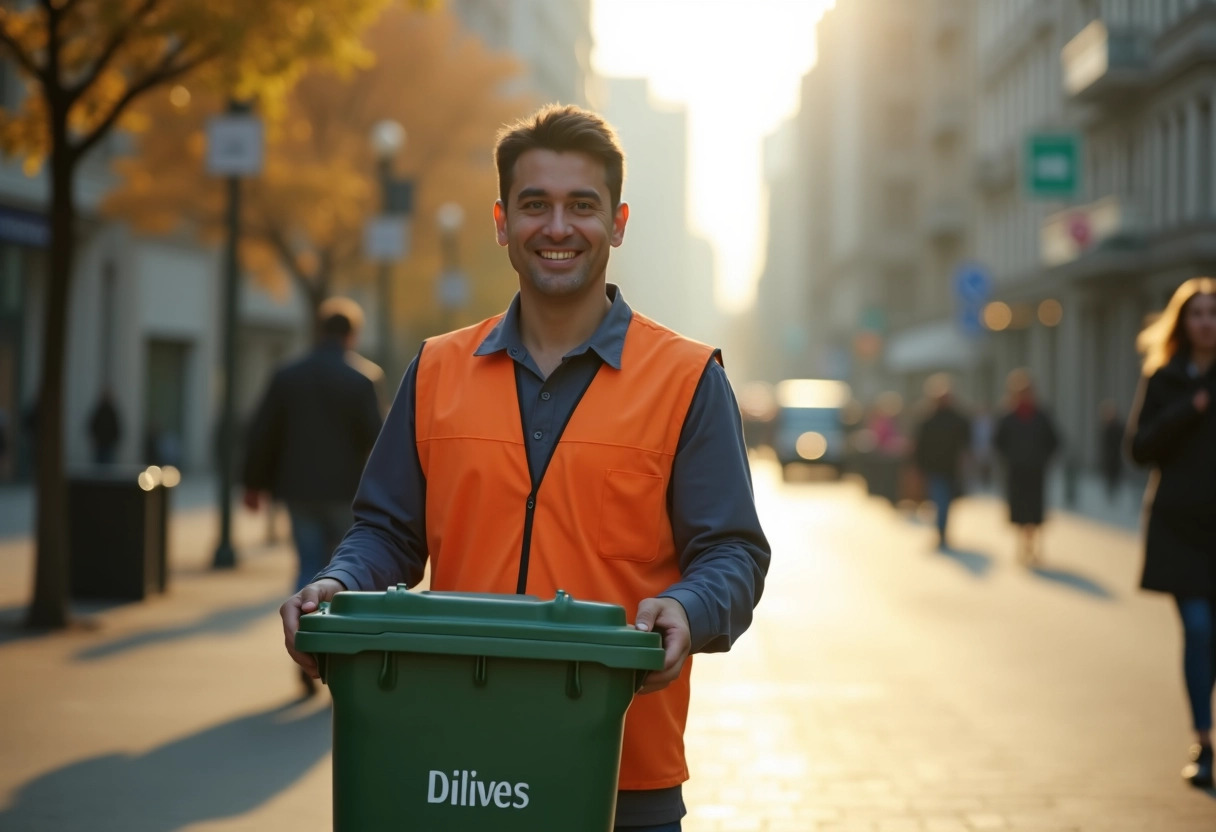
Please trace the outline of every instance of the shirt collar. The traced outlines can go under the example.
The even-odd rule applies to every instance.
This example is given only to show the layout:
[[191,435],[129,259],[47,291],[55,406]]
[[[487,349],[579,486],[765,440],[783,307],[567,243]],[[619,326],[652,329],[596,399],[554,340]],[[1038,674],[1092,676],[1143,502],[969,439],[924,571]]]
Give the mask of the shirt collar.
[[[621,369],[621,360],[626,333],[632,317],[632,311],[615,284],[606,284],[606,293],[612,302],[607,314],[590,338],[583,344],[567,353],[566,358],[593,351],[607,364],[617,370]],[[520,297],[517,293],[503,316],[476,349],[473,355],[482,356],[504,351],[519,360],[526,353],[519,331]]]

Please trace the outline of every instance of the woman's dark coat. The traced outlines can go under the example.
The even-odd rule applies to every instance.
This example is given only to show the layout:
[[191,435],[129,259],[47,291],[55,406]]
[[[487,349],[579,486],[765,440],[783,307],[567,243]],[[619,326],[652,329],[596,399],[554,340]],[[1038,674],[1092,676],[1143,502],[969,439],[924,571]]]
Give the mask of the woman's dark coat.
[[[1130,456],[1139,464],[1154,468],[1145,497],[1148,510],[1144,568],[1141,587],[1186,596],[1216,597],[1216,365],[1200,377],[1189,374],[1187,359],[1177,357],[1141,384],[1137,409],[1129,420]],[[1202,414],[1192,404],[1198,390],[1206,389],[1213,400]]]
[[994,446],[1002,457],[1007,476],[1007,496],[1011,523],[1018,525],[1037,525],[1043,523],[1046,468],[1059,443],[1058,434],[1052,421],[1045,411],[1036,407],[1025,417],[1014,411],[1008,412],[999,420],[994,438]]

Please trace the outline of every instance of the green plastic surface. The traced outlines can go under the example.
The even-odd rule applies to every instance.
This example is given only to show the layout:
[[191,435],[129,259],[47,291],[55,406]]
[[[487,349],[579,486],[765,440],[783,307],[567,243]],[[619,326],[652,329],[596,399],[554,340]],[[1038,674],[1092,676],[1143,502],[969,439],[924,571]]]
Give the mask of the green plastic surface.
[[625,713],[646,670],[663,666],[659,634],[632,630],[619,606],[575,601],[562,591],[550,602],[533,597],[409,592],[400,587],[381,593],[340,592],[322,611],[302,617],[296,647],[316,654],[333,698],[333,829],[337,832],[612,832]]
[[529,596],[439,592],[413,593],[401,585],[383,592],[340,592],[318,612],[302,616],[296,640],[296,648],[309,653],[352,654],[369,651],[385,651],[593,662],[616,668],[659,670],[665,661],[659,633],[637,631],[627,624],[624,609],[617,605],[577,601],[561,590],[551,602]]

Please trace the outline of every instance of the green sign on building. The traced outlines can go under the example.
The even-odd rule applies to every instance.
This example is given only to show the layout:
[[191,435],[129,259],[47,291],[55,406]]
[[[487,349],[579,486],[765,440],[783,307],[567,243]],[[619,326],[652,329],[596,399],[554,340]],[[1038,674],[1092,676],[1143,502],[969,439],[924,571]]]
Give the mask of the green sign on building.
[[1080,137],[1072,133],[1032,133],[1027,138],[1024,165],[1027,193],[1030,198],[1061,200],[1074,199],[1079,193],[1080,163]]

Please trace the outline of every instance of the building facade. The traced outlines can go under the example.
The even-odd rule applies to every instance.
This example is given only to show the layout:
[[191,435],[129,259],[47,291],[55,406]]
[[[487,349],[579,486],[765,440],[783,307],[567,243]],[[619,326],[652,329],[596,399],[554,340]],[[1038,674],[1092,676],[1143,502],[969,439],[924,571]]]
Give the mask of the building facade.
[[712,251],[707,241],[691,233],[688,205],[688,115],[683,106],[656,101],[645,79],[605,78],[599,81],[603,99],[600,110],[618,133],[626,155],[626,175],[622,196],[631,209],[623,245],[612,251],[608,278],[619,285],[631,307],[689,336],[711,343],[718,343],[717,315],[713,297],[714,277]]
[[593,104],[596,93],[591,66],[591,0],[452,0],[447,6],[468,31],[478,36],[491,49],[512,53],[523,63],[524,75],[507,92],[529,92],[545,101],[586,106]]
[[[1100,401],[1112,400],[1124,415],[1132,404],[1140,373],[1133,340],[1149,315],[1159,310],[1182,280],[1216,270],[1216,174],[1212,164],[1216,122],[1216,4],[1202,0],[999,0],[979,5],[976,31],[980,94],[977,116],[978,253],[994,274],[995,298],[1003,306],[994,322],[989,362],[994,394],[1008,369],[1028,366],[1042,394],[1057,412],[1074,462],[1090,465],[1097,460],[1096,428]],[[1036,193],[1034,182],[1046,160],[1031,145],[1043,136],[1061,135],[1076,142],[1070,192],[1056,197]]]

